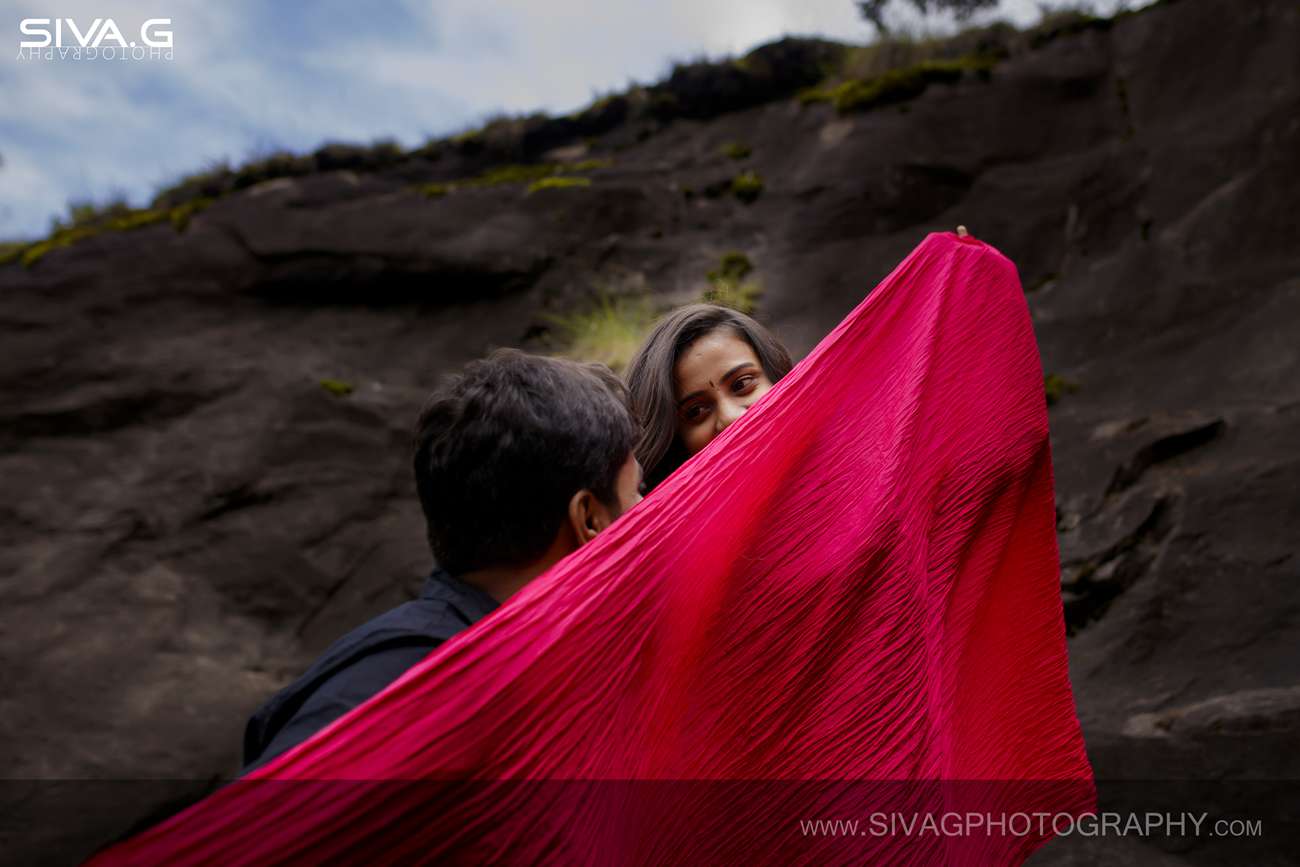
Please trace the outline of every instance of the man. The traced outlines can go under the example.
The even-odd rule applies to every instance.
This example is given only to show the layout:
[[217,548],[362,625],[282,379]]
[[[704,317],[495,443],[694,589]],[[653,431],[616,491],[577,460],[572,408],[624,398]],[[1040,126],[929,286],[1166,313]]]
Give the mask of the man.
[[629,411],[623,386],[608,368],[502,350],[467,366],[460,376],[436,391],[418,419],[413,460],[416,486],[426,520],[428,541],[438,565],[418,598],[378,616],[335,642],[306,673],[269,700],[248,722],[244,743],[246,771],[271,760],[375,695],[446,640],[488,614],[536,576],[598,534],[641,498],[641,469],[633,454],[638,432]]

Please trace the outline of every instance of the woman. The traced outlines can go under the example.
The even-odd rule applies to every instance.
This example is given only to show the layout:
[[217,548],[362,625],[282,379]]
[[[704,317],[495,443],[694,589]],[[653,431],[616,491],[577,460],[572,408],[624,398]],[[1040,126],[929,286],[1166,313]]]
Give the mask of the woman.
[[[635,453],[643,469],[645,490],[651,489],[709,443],[791,370],[793,365],[787,350],[769,330],[747,315],[730,308],[707,304],[693,304],[678,309],[661,319],[629,364],[626,376],[633,407],[644,432]],[[959,224],[954,231],[958,239],[969,239],[967,227]]]
[[644,470],[646,489],[652,488],[705,446],[750,407],[793,367],[788,351],[770,331],[750,317],[727,307],[696,303],[673,311],[661,320],[628,366],[627,379],[632,403],[644,430],[635,454]]

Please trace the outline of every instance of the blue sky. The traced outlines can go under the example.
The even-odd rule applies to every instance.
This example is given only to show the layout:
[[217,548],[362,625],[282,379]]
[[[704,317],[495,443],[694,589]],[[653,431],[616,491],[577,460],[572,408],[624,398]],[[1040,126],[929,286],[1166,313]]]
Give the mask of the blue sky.
[[[159,186],[223,159],[236,163],[279,148],[308,152],[326,141],[366,142],[390,137],[407,146],[472,127],[496,112],[572,111],[604,93],[659,79],[675,60],[736,54],[785,34],[812,34],[860,42],[871,36],[851,0],[319,0],[308,2],[233,0],[70,0],[56,3],[5,0],[0,25],[8,34],[0,74],[0,238],[39,237],[70,200],[104,201],[118,194],[142,206]],[[21,19],[56,16],[73,18],[83,30],[96,18],[112,18],[129,41],[147,18],[171,18],[175,45],[173,61],[18,60]],[[1034,0],[1004,0],[1002,15],[1024,24],[1038,17]]]

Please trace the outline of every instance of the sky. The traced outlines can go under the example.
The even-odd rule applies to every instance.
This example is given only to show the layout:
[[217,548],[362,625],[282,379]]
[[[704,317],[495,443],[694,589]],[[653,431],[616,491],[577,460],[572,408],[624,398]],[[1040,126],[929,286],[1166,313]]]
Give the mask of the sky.
[[[874,35],[850,0],[315,0],[306,3],[239,0],[1,0],[0,80],[0,240],[41,237],[72,201],[103,202],[118,197],[142,207],[161,186],[226,159],[233,165],[278,149],[307,153],[326,141],[370,142],[391,137],[406,147],[469,129],[497,113],[566,112],[581,108],[598,96],[662,78],[675,61],[736,55],[790,33],[864,43]],[[169,18],[174,41],[172,60],[19,59],[22,19],[70,17],[84,33],[96,18],[112,19],[126,41],[139,41],[141,25],[150,18]],[[1035,0],[1003,0],[999,16],[1026,25],[1039,17]],[[896,22],[918,26],[919,20],[902,7]],[[1111,12],[1118,0],[1100,0],[1098,11]],[[937,18],[924,26],[940,30],[948,24]],[[65,27],[64,45],[76,44]]]

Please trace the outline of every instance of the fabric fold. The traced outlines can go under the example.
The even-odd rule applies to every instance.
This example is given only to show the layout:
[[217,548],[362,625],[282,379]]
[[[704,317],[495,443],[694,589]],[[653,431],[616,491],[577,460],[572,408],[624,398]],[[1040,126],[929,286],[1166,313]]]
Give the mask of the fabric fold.
[[[743,416],[602,535],[548,571],[475,626],[453,638],[382,693],[272,763],[158,826],[101,854],[93,863],[285,863],[301,861],[695,864],[713,862],[960,864],[1017,863],[1052,837],[1056,825],[1008,826],[1007,815],[1078,815],[1095,810],[1095,790],[1069,684],[1060,589],[1050,445],[1040,360],[1026,303],[1012,262],[975,238],[932,233],[800,363]],[[940,817],[964,816],[963,824],[927,833]],[[860,822],[845,834],[806,822]]]

